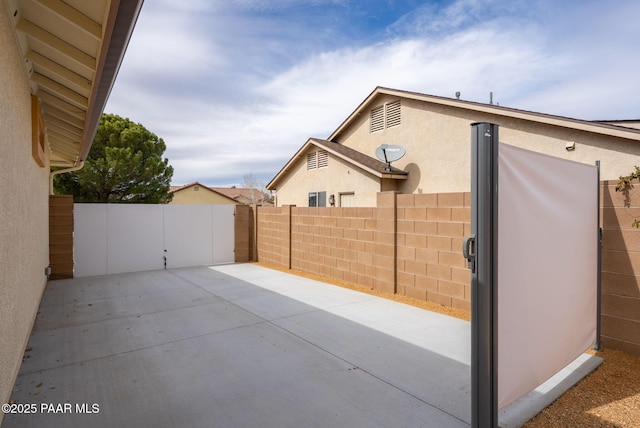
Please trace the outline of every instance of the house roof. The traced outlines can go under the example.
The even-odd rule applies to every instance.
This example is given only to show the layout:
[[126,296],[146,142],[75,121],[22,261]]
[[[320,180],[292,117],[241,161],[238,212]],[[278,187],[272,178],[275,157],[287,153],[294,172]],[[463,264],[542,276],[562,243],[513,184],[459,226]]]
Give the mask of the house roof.
[[[263,203],[268,202],[262,192],[256,189],[231,187],[233,188],[212,187],[204,185],[198,182],[194,182],[192,183],[180,186],[170,186],[169,192],[172,193],[186,189],[197,185],[232,201],[243,204],[257,203],[255,202]],[[254,198],[257,194],[258,198]]]
[[436,104],[443,105],[475,111],[521,119],[540,123],[585,131],[595,133],[640,141],[640,129],[615,125],[611,123],[588,121],[516,109],[492,104],[488,104],[430,95],[420,93],[381,87],[376,87],[372,93],[350,114],[328,138],[329,141],[335,141],[352,123],[361,114],[368,114],[372,104],[379,95],[388,95]]
[[220,195],[220,196],[230,200],[231,201],[236,202],[234,199],[208,186],[202,184],[196,181],[197,182],[195,182],[180,186],[170,186],[169,193],[173,193],[187,189],[195,186],[199,186],[213,193]]
[[259,190],[254,188],[236,187],[227,188],[219,187],[212,187],[210,188],[233,199],[240,202],[258,201],[263,202],[265,195]]
[[310,138],[296,153],[289,161],[267,185],[266,188],[270,190],[275,190],[275,186],[280,179],[287,174],[294,164],[302,157],[309,147],[314,146],[323,149],[337,157],[342,159],[380,178],[399,179],[407,179],[408,172],[391,166],[391,171],[386,171],[387,164],[377,159],[351,148],[338,143],[320,139]]
[[52,166],[71,167],[86,159],[105,106],[144,0],[121,1],[117,0],[67,0],[63,1],[47,0],[8,0],[7,4],[13,21],[15,35],[23,56],[31,92],[39,100]]
[[637,120],[598,120],[593,122],[602,123],[606,123],[610,125],[618,126],[628,128],[640,129],[640,119],[635,119]]

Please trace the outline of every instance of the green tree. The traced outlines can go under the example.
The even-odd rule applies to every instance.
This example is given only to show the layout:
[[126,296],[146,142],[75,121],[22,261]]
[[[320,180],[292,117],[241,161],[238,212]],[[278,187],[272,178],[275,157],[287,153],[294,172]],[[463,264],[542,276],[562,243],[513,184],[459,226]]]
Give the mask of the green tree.
[[128,203],[169,203],[173,195],[168,192],[173,169],[162,156],[166,148],[164,141],[141,125],[113,114],[103,114],[92,146],[83,168],[77,171],[56,175],[54,179],[54,187],[57,194],[73,194],[75,202]]

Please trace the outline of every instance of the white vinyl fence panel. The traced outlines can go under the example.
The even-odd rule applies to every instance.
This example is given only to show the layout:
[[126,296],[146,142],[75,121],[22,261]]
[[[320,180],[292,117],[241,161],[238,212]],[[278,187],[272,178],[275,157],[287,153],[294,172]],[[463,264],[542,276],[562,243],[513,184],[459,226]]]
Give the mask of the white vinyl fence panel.
[[105,204],[107,211],[107,274],[162,269],[163,265],[162,253],[163,245],[163,207],[159,205],[141,204]]
[[234,229],[233,225],[234,205],[167,205],[164,211],[165,221],[164,234],[167,262],[167,268],[225,263],[234,261]]
[[74,267],[74,276],[79,277],[98,275],[103,275],[107,273],[107,212],[106,205],[102,204],[74,204],[74,231],[73,235]]
[[140,204],[74,204],[74,276],[79,277],[160,269],[165,267],[170,268],[227,263],[234,262],[234,205],[162,205]]

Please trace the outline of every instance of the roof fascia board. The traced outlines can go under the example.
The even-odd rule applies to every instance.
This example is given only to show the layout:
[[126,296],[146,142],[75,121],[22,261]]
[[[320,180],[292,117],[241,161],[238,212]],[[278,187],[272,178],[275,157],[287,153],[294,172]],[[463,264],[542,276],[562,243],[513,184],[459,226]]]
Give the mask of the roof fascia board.
[[85,127],[80,148],[79,161],[84,161],[88,154],[98,127],[99,121],[114,83],[144,0],[112,0],[104,32],[103,45],[97,62],[96,79],[89,101]]

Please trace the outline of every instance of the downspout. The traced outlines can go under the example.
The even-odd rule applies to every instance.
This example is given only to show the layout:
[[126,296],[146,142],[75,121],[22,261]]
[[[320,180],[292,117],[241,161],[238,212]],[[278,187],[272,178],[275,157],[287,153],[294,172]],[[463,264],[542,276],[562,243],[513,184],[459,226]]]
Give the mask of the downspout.
[[54,183],[53,185],[54,176],[60,174],[75,171],[81,169],[84,165],[85,160],[82,160],[78,162],[75,166],[64,169],[53,171],[51,171],[50,176],[50,195],[54,195]]

